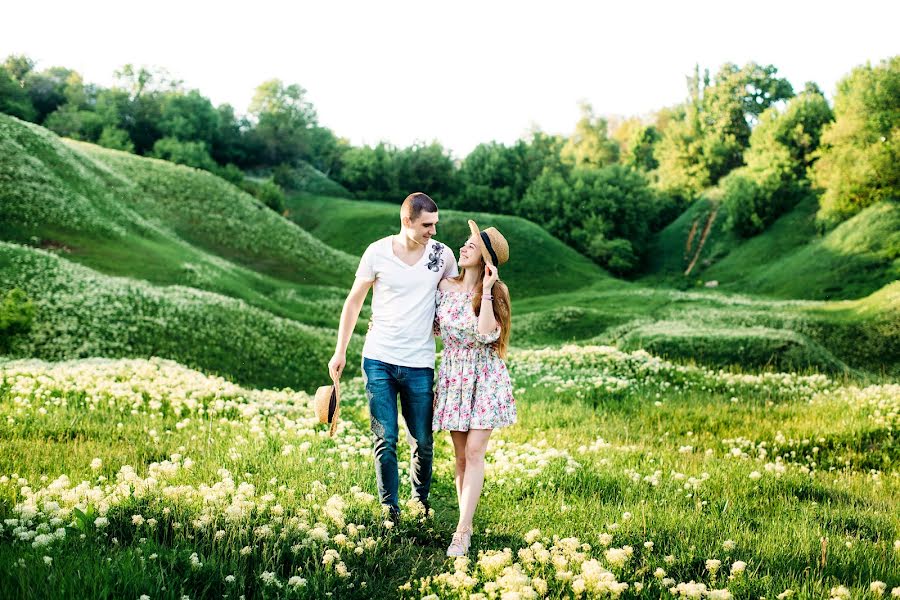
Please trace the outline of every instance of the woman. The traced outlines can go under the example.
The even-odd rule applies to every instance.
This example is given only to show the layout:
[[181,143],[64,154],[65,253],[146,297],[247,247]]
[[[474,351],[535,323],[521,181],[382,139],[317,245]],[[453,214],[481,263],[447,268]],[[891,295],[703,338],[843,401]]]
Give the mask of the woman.
[[472,235],[460,249],[459,262],[460,276],[442,280],[437,291],[435,327],[444,344],[435,397],[433,431],[450,430],[456,458],[455,480],[459,506],[459,519],[457,528],[447,552],[448,557],[467,555],[471,539],[473,515],[481,494],[484,478],[484,458],[492,430],[516,423],[516,409],[509,375],[504,361],[510,334],[510,301],[507,287],[499,278],[497,267],[507,262],[509,250],[506,239],[493,226],[480,233],[476,224],[469,220]]

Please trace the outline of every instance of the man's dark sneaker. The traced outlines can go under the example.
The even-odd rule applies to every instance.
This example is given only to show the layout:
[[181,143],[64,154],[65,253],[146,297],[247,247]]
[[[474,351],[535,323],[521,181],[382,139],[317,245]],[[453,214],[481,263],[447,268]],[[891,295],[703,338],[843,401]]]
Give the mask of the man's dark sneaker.
[[395,523],[399,523],[400,517],[400,511],[399,507],[385,504],[382,504],[382,515]]

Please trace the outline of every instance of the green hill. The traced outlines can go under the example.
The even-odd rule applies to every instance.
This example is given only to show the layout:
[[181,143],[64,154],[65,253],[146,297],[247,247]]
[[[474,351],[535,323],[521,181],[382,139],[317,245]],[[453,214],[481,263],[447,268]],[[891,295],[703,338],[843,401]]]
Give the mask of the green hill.
[[516,317],[513,324],[512,343],[519,346],[539,346],[565,342],[612,344],[628,350],[642,349],[671,358],[708,364],[789,370],[845,371],[849,368],[878,372],[900,372],[900,282],[895,282],[863,299],[838,302],[774,300],[704,290],[688,291],[648,287],[611,280],[580,290],[520,300],[514,303]]
[[[716,212],[699,254],[698,247],[706,224],[716,204],[709,199],[702,199],[688,208],[682,215],[657,235],[647,275],[640,282],[652,284],[684,285],[699,280],[718,281],[720,289],[734,292],[761,294],[783,298],[826,299],[846,299],[863,297],[900,278],[900,203],[882,203],[868,208],[823,236],[816,231],[814,219],[817,208],[816,199],[806,199],[761,234],[745,241],[726,229],[724,212]],[[695,265],[687,277],[683,274],[693,260]]]
[[[31,332],[11,338],[10,356],[58,360],[91,357],[166,357],[252,385],[312,389],[327,379],[326,365],[334,345],[334,329],[313,327],[280,317],[236,299],[183,286],[160,287],[135,279],[107,276],[44,251],[0,241],[0,291],[17,287],[24,290],[37,307]],[[348,373],[358,372],[361,339],[357,336],[349,352]]]
[[65,251],[68,257],[107,272],[145,278],[160,283],[181,283],[182,262],[199,261],[214,269],[229,269],[221,258],[262,274],[302,284],[348,285],[355,267],[354,259],[320,242],[249,195],[208,172],[73,141],[64,142],[46,129],[0,114],[0,238]]
[[[467,213],[451,210],[440,210],[436,239],[448,244],[457,256],[459,248],[471,233],[466,220],[473,219],[482,229],[493,225],[504,234],[510,244],[510,260],[501,270],[501,277],[509,286],[512,294],[518,297],[528,297],[588,286],[599,280],[611,278],[594,263],[549,234],[536,224],[518,217],[480,213]],[[385,202],[358,201],[301,195],[287,199],[287,216],[322,241],[355,256],[360,256],[370,242],[399,231],[399,205]]]

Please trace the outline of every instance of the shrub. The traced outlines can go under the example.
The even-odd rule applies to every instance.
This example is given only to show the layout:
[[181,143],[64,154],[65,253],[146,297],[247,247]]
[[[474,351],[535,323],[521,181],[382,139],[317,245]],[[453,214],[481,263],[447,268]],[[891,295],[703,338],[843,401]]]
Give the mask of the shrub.
[[294,166],[283,164],[277,166],[273,171],[272,180],[284,190],[294,192],[302,192],[322,196],[351,197],[352,195],[346,188],[331,179],[308,163],[300,161]]
[[17,334],[26,333],[31,327],[34,315],[34,306],[23,290],[16,288],[12,288],[0,304],[0,351],[8,351],[8,344],[12,336]]
[[210,155],[205,143],[193,141],[184,141],[171,137],[164,137],[155,142],[150,156],[176,163],[213,172],[217,167]]
[[633,272],[649,244],[653,225],[658,223],[661,207],[645,176],[635,169],[616,164],[599,169],[590,168],[574,169],[568,173],[545,171],[529,188],[521,202],[522,215],[542,225],[549,232],[590,257],[598,264],[615,273],[622,274]]
[[135,147],[128,134],[125,130],[110,126],[103,127],[103,129],[97,143],[101,146],[115,150],[119,150],[134,153]]
[[242,170],[232,163],[228,163],[225,167],[217,166],[214,171],[217,176],[236,185],[240,185],[244,180],[244,174]]
[[285,195],[281,187],[276,183],[270,180],[266,180],[258,189],[257,197],[267,206],[276,212],[280,213],[284,211],[285,207]]
[[819,344],[803,335],[793,331],[763,327],[739,327],[717,328],[690,326],[680,322],[656,322],[633,329],[620,343],[620,347],[626,350],[644,349],[653,354],[685,360],[694,360],[702,364],[737,365],[744,369],[771,367],[775,369],[792,371],[813,369],[826,372],[847,372],[847,366]]

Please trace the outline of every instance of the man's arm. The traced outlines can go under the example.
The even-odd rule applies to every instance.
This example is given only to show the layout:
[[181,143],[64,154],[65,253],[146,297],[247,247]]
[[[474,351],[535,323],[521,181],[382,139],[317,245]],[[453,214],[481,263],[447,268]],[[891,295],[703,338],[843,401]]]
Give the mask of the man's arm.
[[335,352],[328,364],[329,372],[333,380],[339,380],[346,364],[346,350],[355,327],[362,307],[369,290],[374,282],[357,277],[344,303],[341,315]]

